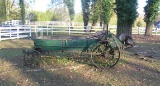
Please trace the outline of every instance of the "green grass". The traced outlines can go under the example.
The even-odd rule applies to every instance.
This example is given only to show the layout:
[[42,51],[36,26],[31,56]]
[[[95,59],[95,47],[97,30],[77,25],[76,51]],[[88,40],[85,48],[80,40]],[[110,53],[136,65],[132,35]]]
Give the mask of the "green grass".
[[135,54],[135,53],[140,52],[151,52],[147,50],[153,50],[152,54],[154,50],[158,50],[153,54],[159,54],[160,51],[159,44],[139,43],[138,42],[138,47],[131,48],[124,51],[119,62],[115,67],[109,69],[101,70],[103,69],[98,69],[93,66],[92,66],[87,63],[89,55],[85,54],[83,54],[81,58],[77,53],[70,52],[66,52],[64,53],[58,52],[50,53],[49,55],[45,55],[42,57],[43,61],[40,65],[38,68],[38,66],[32,67],[27,67],[23,65],[23,54],[21,51],[24,49],[30,50],[33,46],[33,42],[32,40],[24,39],[20,39],[18,40],[1,41],[0,44],[0,78],[0,86],[157,86],[160,84],[159,79],[160,81],[160,58],[156,56],[152,58],[146,57],[145,56],[140,54],[136,55]]

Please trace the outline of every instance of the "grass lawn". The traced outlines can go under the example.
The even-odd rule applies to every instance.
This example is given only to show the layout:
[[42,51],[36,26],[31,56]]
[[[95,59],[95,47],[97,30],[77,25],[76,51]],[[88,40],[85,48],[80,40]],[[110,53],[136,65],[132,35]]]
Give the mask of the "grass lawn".
[[141,43],[137,43],[135,47],[128,49],[123,50],[121,53],[121,57],[119,62],[115,67],[108,69],[98,69],[85,63],[87,60],[88,56],[86,55],[81,62],[72,59],[76,58],[80,58],[74,53],[62,53],[60,52],[50,53],[50,56],[43,56],[43,62],[39,65],[41,66],[28,67],[23,65],[23,55],[22,50],[32,50],[33,44],[32,40],[28,39],[15,39],[17,40],[13,40],[1,41],[0,44],[0,86],[159,86],[160,84],[159,79],[160,81],[160,44]]

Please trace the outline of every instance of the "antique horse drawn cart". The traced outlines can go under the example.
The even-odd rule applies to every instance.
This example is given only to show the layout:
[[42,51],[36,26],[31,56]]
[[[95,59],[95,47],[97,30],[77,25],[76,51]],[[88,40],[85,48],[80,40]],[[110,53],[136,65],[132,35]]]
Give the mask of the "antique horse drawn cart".
[[84,52],[88,52],[90,56],[89,59],[93,64],[94,65],[98,67],[111,67],[115,66],[118,62],[120,58],[120,50],[123,46],[123,44],[116,38],[114,34],[111,33],[106,31],[101,31],[103,32],[98,32],[92,35],[88,36],[47,36],[39,37],[35,39],[32,39],[34,43],[34,47],[33,51],[24,52],[24,63],[32,65],[36,57],[37,58],[41,59],[41,54],[45,53],[43,52],[52,51],[54,52],[59,51],[66,51],[73,50],[77,51],[78,50]]

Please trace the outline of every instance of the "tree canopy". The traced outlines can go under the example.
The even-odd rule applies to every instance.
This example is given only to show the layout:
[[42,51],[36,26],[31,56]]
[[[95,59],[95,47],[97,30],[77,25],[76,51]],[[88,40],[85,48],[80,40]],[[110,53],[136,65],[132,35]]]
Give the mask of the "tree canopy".
[[147,3],[148,4],[144,7],[145,15],[144,21],[146,22],[146,28],[145,35],[152,35],[152,30],[153,24],[157,15],[158,15],[159,6],[160,0],[148,0],[146,1]]
[[74,19],[75,12],[74,9],[74,0],[64,0],[64,2],[67,6],[69,12],[70,20],[73,21]]
[[21,12],[20,11],[21,14],[22,24],[25,24],[25,5],[24,0],[19,0],[19,4]]
[[19,9],[18,6],[18,4],[19,6],[18,1],[14,0],[0,0],[0,21],[3,22],[9,20],[16,19],[20,19],[19,15],[20,15]]
[[84,26],[87,26],[88,25],[88,21],[91,20],[92,20],[92,26],[95,26],[98,20],[100,20],[100,22],[104,24],[104,28],[106,29],[110,20],[112,14],[113,0],[81,0],[82,6],[83,16]]
[[[81,0],[82,10],[83,14],[83,18],[84,26],[87,26],[88,24],[90,11],[89,7],[90,5],[90,0]],[[83,28],[86,29],[86,27]]]
[[6,19],[6,3],[5,5],[6,1],[7,0],[0,0],[0,21],[5,21]]
[[118,20],[117,21],[117,35],[119,35],[123,33],[128,33],[126,34],[131,35],[132,31],[132,26],[137,16],[137,11],[136,11],[138,3],[137,4],[137,0],[116,0],[116,11]]
[[56,19],[55,15],[52,11],[48,10],[45,12],[33,11],[31,12],[34,16],[33,20],[32,18],[31,21],[55,21]]
[[51,0],[51,4],[54,6],[60,5],[61,4],[65,4],[67,6],[69,14],[70,20],[73,21],[74,19],[75,12],[74,9],[74,0]]
[[104,26],[103,28],[105,29],[108,29],[108,25],[111,17],[112,15],[112,11],[113,7],[112,9],[113,5],[113,0],[102,0],[102,7],[101,11],[102,9],[101,18],[102,22],[103,20]]

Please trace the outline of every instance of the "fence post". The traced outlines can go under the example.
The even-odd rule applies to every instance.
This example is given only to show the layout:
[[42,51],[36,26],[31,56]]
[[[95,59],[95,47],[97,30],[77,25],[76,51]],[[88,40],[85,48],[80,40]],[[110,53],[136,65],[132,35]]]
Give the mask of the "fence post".
[[138,36],[140,34],[140,30],[138,26]]
[[70,23],[69,26],[68,30],[69,28],[69,36],[70,34]]
[[157,35],[157,27],[155,30],[155,35]]
[[47,25],[47,37],[48,35],[48,23]]
[[11,39],[11,28],[9,29],[10,37]]
[[36,33],[36,37],[38,37],[37,26],[35,24],[34,33],[35,35]]
[[42,25],[41,26],[40,36],[43,36],[43,32]]
[[19,26],[17,26],[17,37],[19,40]]
[[51,31],[52,29],[51,33],[53,36],[53,23],[52,26]]
[[29,28],[30,31],[29,34],[31,38],[32,29],[29,25],[30,30]]
[[1,40],[1,27],[0,29],[0,42]]

